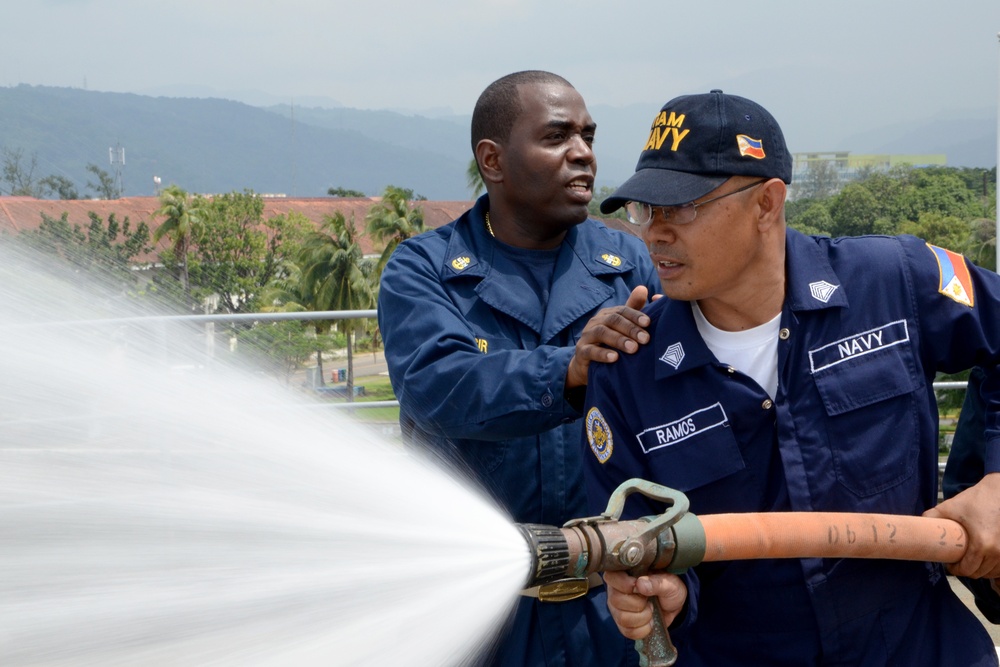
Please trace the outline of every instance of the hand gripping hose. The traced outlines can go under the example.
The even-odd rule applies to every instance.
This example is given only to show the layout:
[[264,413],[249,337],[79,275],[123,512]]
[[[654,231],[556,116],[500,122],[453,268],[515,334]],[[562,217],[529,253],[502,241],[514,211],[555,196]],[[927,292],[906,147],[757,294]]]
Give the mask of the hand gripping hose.
[[[683,493],[639,479],[631,479],[619,486],[610,498],[607,510],[600,516],[570,521],[561,528],[531,524],[518,524],[532,552],[532,569],[526,586],[540,586],[540,600],[566,600],[586,593],[586,577],[595,572],[626,571],[636,577],[655,569],[678,573],[701,562],[771,558],[871,558],[955,563],[966,553],[967,537],[962,525],[947,519],[879,514],[786,512],[705,515],[700,518],[688,513],[688,501]],[[677,655],[664,626],[657,604],[653,606],[653,631],[646,639],[635,641],[642,667],[666,667],[674,664]],[[664,514],[630,521],[619,521],[627,496],[636,492],[668,505]]]

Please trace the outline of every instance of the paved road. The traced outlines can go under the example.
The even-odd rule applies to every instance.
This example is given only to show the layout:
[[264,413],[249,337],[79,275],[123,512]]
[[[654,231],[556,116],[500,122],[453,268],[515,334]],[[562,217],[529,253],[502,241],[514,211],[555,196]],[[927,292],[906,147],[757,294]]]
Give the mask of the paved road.
[[[374,376],[387,376],[388,372],[383,352],[380,350],[374,353],[368,352],[354,353],[353,358],[353,363],[355,382],[362,378]],[[331,383],[331,374],[334,370],[347,367],[346,356],[331,359],[325,358],[323,363],[326,382]]]

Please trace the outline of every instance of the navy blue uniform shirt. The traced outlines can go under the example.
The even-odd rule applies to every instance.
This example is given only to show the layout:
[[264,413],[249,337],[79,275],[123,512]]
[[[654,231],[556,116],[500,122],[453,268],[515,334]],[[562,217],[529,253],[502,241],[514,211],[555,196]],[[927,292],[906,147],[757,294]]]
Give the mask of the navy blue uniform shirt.
[[[525,291],[524,275],[486,230],[484,216],[490,203],[484,195],[471,210],[452,223],[403,242],[390,258],[382,277],[377,313],[392,385],[400,404],[400,418],[405,440],[430,445],[459,463],[519,522],[560,525],[587,512],[579,404],[574,407],[564,397],[565,377],[575,344],[588,320],[602,308],[624,304],[633,288],[644,284],[653,295],[660,285],[644,245],[637,237],[613,230],[591,219],[569,229],[555,262],[547,306],[540,308],[538,294]],[[610,619],[602,587],[596,588],[585,598],[565,603],[543,603],[526,598],[520,602],[492,664],[516,667],[612,667],[637,658],[631,642],[620,635]]]
[[[778,389],[773,401],[751,378],[718,361],[699,336],[689,304],[664,298],[646,307],[652,319],[651,343],[613,365],[592,365],[587,397],[588,479],[593,514],[604,509],[599,501],[626,479],[638,476],[685,492],[695,514],[778,511],[837,511],[919,515],[937,502],[938,417],[932,382],[935,374],[1000,362],[1000,276],[967,264],[961,256],[931,246],[914,237],[818,238],[787,230],[786,289],[778,343]],[[678,667],[736,665],[858,665],[944,666],[997,665],[996,653],[984,628],[949,589],[942,565],[882,560],[805,559],[704,563],[686,574],[690,595],[687,616],[672,634],[680,652]],[[996,470],[1000,459],[994,414],[986,468]],[[660,508],[636,499],[629,516],[662,512]]]

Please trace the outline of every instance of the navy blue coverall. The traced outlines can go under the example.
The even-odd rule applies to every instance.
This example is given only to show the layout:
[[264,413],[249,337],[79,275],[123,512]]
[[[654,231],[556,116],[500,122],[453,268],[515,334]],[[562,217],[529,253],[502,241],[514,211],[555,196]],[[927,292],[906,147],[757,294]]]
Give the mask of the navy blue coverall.
[[[564,397],[565,377],[574,347],[586,323],[600,308],[624,304],[634,286],[647,285],[651,295],[659,291],[659,282],[643,243],[637,238],[589,219],[569,230],[556,259],[547,306],[540,311],[538,294],[530,294],[485,228],[484,215],[490,204],[486,195],[453,223],[402,242],[389,261],[381,279],[378,315],[391,382],[400,404],[401,427],[406,441],[428,444],[458,461],[518,522],[558,525],[586,514],[580,402],[574,407]],[[515,666],[610,667],[637,659],[631,641],[624,639],[610,619],[603,587],[596,587],[585,598],[563,603],[543,603],[527,597],[520,601],[491,664]]]
[[[918,516],[937,502],[938,416],[932,381],[936,373],[1000,363],[1000,277],[913,237],[819,238],[788,229],[786,239],[786,289],[778,343],[778,388],[773,400],[754,380],[717,360],[698,333],[689,303],[664,298],[648,306],[652,342],[615,364],[591,366],[587,402],[588,483],[592,499],[606,496],[622,481],[637,476],[685,492],[696,515],[731,512],[802,511],[869,512]],[[690,594],[686,613],[671,632],[680,654],[677,667],[845,665],[886,667],[997,665],[996,652],[983,626],[951,591],[942,565],[919,562],[851,559],[790,559],[704,563],[684,574]],[[1000,464],[1000,434],[993,414],[987,468]],[[637,498],[629,517],[664,511]],[[984,393],[996,396],[996,377],[985,382]],[[605,509],[595,501],[591,513]]]

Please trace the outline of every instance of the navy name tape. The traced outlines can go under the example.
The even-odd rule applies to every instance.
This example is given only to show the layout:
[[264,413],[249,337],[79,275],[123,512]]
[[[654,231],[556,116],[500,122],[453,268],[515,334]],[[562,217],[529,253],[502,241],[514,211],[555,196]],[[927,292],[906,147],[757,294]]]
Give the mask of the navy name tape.
[[647,429],[636,435],[642,450],[647,454],[657,449],[676,444],[711,429],[724,425],[728,421],[724,410],[720,403],[716,403],[710,406],[703,408],[672,422]]
[[910,340],[906,320],[898,320],[870,330],[853,335],[825,345],[809,352],[811,372],[815,373],[849,360],[900,344],[906,343]]

